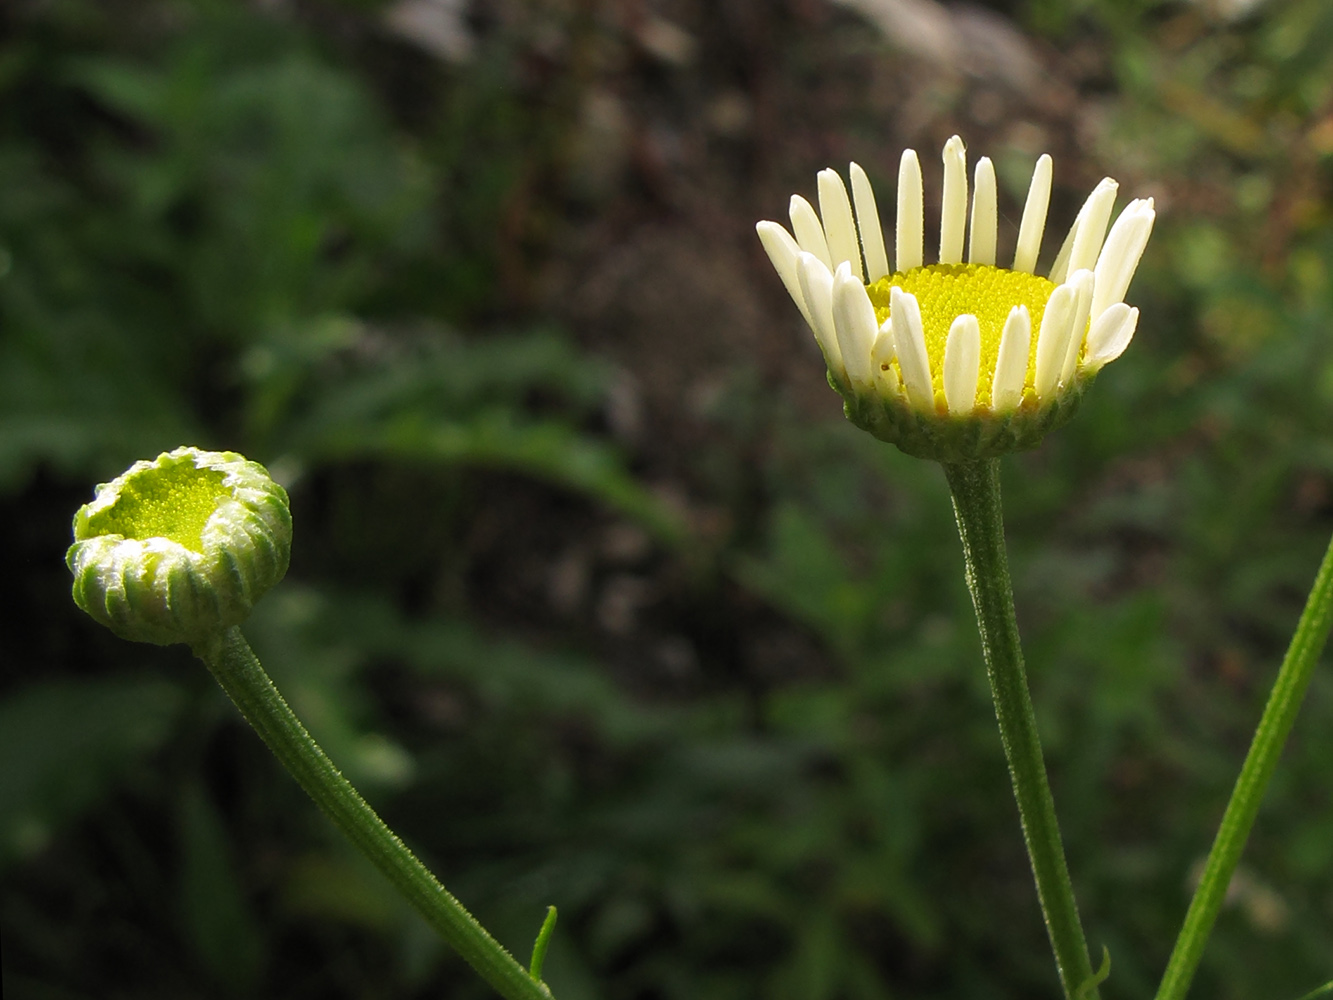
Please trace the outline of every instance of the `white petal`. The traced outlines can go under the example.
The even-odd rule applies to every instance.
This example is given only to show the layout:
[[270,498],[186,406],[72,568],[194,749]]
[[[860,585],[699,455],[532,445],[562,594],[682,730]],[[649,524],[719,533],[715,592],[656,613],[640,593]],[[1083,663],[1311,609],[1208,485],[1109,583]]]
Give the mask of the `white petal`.
[[790,204],[789,214],[795,239],[803,251],[813,254],[831,271],[833,267],[824,230],[812,206],[801,196],[793,194]]
[[797,267],[797,257],[801,249],[787,230],[779,224],[771,221],[763,221],[756,224],[756,229],[762,244],[785,287],[797,305],[808,325],[813,326],[801,287]]
[[880,391],[892,397],[906,398],[906,393],[900,377],[896,368],[891,366],[880,370],[878,377],[879,381]]
[[1051,156],[1043,154],[1035,165],[1021,221],[1013,266],[1013,270],[1034,273],[1039,255],[1049,203],[1052,181],[1053,166]]
[[878,330],[871,351],[872,368],[883,389],[894,395],[901,395],[903,391],[902,384],[896,369],[892,364],[896,357],[891,320],[886,320]]
[[1086,269],[1081,269],[1071,276],[1069,282],[1077,291],[1077,301],[1071,326],[1071,334],[1067,344],[1065,357],[1061,369],[1060,384],[1068,383],[1074,373],[1079,356],[1082,351],[1087,331],[1091,304],[1094,288],[1094,273]]
[[842,378],[845,374],[832,314],[832,290],[833,276],[818,258],[803,250],[798,256],[798,276],[802,292],[812,319],[811,325],[829,368],[837,377]]
[[892,321],[887,319],[878,329],[872,346],[871,355],[872,366],[881,368],[892,363],[896,358],[896,351],[892,334]]
[[1084,368],[1093,371],[1118,358],[1128,346],[1134,336],[1140,311],[1121,302],[1108,307],[1094,323],[1088,337]]
[[943,379],[946,402],[950,413],[957,415],[969,415],[975,408],[978,383],[981,344],[979,323],[974,315],[964,314],[955,318],[950,328],[945,347]]
[[1099,255],[1113,208],[1119,183],[1110,178],[1104,178],[1094,190],[1089,200],[1087,213],[1074,242],[1068,264],[1069,272],[1093,268]]
[[997,200],[996,179],[992,161],[983,156],[976,165],[974,176],[974,188],[970,229],[969,262],[984,265],[994,265],[996,258],[997,220]]
[[843,262],[850,263],[852,272],[859,280],[863,275],[860,252],[851,206],[845,186],[840,176],[829,167],[817,174],[820,211],[830,253],[830,258],[835,270]]
[[850,164],[850,177],[857,222],[867,271],[866,280],[870,285],[890,272],[875,196],[867,175],[859,165],[854,162]]
[[1068,344],[1078,297],[1076,289],[1067,283],[1058,287],[1052,294],[1046,305],[1038,338],[1034,387],[1038,397],[1044,401],[1057,386]]
[[1152,230],[1155,216],[1152,199],[1132,201],[1122,212],[1110,231],[1095,268],[1096,281],[1091,311],[1094,320],[1113,304],[1122,301],[1135,272]]
[[891,319],[894,343],[896,349],[904,387],[911,403],[923,411],[934,412],[934,394],[919,304],[914,296],[895,286],[891,290]]
[[1082,206],[1058,254],[1049,279],[1058,284],[1063,283],[1067,276],[1074,271],[1093,267],[1104,236],[1118,187],[1117,182],[1110,178],[1104,178],[1096,187]]
[[967,209],[966,151],[961,138],[955,135],[946,142],[942,156],[944,168],[941,216],[939,262],[945,264],[954,264],[962,262]]
[[1003,328],[992,387],[992,409],[998,412],[1012,410],[1020,404],[1027,373],[1031,340],[1031,320],[1026,306],[1019,305],[1011,309]]
[[923,264],[924,226],[923,183],[921,170],[916,151],[909,149],[903,152],[900,162],[897,193],[895,268],[899,272],[906,272]]
[[870,384],[873,376],[871,349],[878,330],[878,324],[873,307],[862,281],[851,272],[849,262],[843,262],[838,268],[833,280],[832,299],[834,324],[840,351],[850,381],[856,384]]

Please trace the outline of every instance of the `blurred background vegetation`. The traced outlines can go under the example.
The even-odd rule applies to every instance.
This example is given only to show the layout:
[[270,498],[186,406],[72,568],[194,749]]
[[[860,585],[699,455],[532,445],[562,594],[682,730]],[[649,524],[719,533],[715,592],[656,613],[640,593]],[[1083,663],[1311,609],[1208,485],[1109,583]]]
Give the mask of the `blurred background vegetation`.
[[[1150,997],[1333,518],[1333,7],[1321,0],[991,0],[979,6],[916,0],[12,0],[0,7],[0,499],[9,565],[0,582],[0,921],[6,998],[483,997],[486,991],[336,838],[185,651],[119,643],[74,610],[62,561],[74,509],[133,460],[185,443],[244,451],[289,485],[297,524],[292,572],[246,629],[280,684],[335,759],[487,925],[524,956],[549,902],[561,909],[547,974],[559,1000],[1050,998],[1057,989],[1008,788],[941,471],[874,442],[844,423],[813,343],[753,237],[822,166],[858,160],[887,192],[906,144],[930,162],[955,130],[998,163],[1009,234],[1036,154],[1056,156],[1052,227],[1064,226],[1103,173],[1159,205],[1159,228],[1130,296],[1144,312],[1134,349],[1104,373],[1078,421],[1003,467],[1018,607],[1061,817],[1092,946],[1114,956],[1106,997]],[[1218,1000],[1290,1000],[1333,976],[1333,677],[1314,684],[1194,992]]]

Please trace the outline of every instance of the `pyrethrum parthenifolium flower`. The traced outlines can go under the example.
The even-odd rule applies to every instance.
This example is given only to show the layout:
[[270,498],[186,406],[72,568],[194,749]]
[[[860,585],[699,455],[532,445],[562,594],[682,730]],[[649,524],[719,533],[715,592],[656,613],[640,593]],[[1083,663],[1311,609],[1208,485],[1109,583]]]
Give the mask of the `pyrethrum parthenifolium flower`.
[[75,513],[73,542],[66,559],[74,575],[73,598],[85,612],[123,638],[163,645],[181,642],[197,644],[243,622],[257,600],[286,574],[290,554],[291,524],[287,495],[262,466],[237,454],[182,447],[150,461],[139,461],[113,482],[97,486],[95,499]]
[[945,145],[938,263],[924,264],[923,176],[915,150],[904,151],[899,167],[894,261],[890,263],[874,194],[865,172],[854,162],[850,167],[851,192],[832,168],[818,173],[818,210],[798,194],[790,199],[791,232],[776,222],[759,222],[756,229],[773,265],[819,342],[833,387],[844,397],[846,415],[858,426],[916,456],[951,462],[977,460],[1035,446],[1046,433],[1068,420],[1098,371],[1126,350],[1140,315],[1123,300],[1152,230],[1155,215],[1152,199],[1130,201],[1108,231],[1118,184],[1106,177],[1084,203],[1046,276],[1036,273],[1052,183],[1052,158],[1043,154],[1034,168],[1010,268],[997,265],[997,189],[993,164],[984,156],[975,166],[970,204],[965,147],[957,135]]

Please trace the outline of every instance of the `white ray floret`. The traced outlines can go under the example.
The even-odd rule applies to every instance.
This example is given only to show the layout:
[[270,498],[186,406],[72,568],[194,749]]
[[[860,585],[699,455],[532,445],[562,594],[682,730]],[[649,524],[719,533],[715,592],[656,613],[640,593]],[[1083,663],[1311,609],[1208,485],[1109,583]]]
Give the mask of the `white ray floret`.
[[1082,269],[1070,276],[1069,284],[1075,289],[1077,298],[1069,337],[1059,379],[1060,386],[1069,383],[1074,373],[1079,356],[1082,351],[1087,329],[1093,292],[1094,276],[1090,270]]
[[1003,328],[992,387],[991,405],[993,410],[1002,412],[1014,409],[1021,400],[1027,373],[1031,340],[1031,318],[1026,306],[1018,305],[1011,309]]
[[874,309],[861,279],[853,274],[849,262],[844,262],[839,265],[833,280],[832,295],[832,312],[837,339],[849,380],[856,384],[869,385],[872,380],[871,350],[879,328]]
[[892,399],[903,395],[903,386],[897,370],[892,363],[897,359],[893,336],[891,320],[885,320],[878,330],[872,349],[872,366],[876,378],[881,380],[882,391],[887,392]]
[[1104,178],[1098,184],[1080,209],[1050,271],[1050,280],[1057,284],[1063,283],[1068,275],[1076,270],[1093,267],[1104,236],[1118,186],[1112,178]]
[[1122,301],[1151,234],[1155,218],[1154,201],[1150,198],[1131,201],[1121,213],[1108,235],[1095,267],[1095,284],[1091,310],[1093,317],[1099,317],[1112,305]]
[[995,265],[997,236],[997,189],[996,178],[992,161],[987,157],[981,157],[975,169],[968,259],[969,263],[988,265]]
[[886,319],[878,329],[872,346],[871,355],[872,367],[883,370],[887,367],[891,367],[897,356],[893,337],[891,320]]
[[835,170],[827,168],[818,173],[817,177],[820,211],[829,250],[831,265],[835,271],[844,262],[849,263],[851,271],[858,280],[863,278],[860,249],[850,203],[844,182]]
[[964,314],[955,318],[948,333],[944,356],[943,383],[946,402],[949,412],[955,415],[969,415],[975,409],[980,360],[981,342],[980,326],[976,317],[970,314]]
[[1053,173],[1053,162],[1049,154],[1042,154],[1035,165],[1021,220],[1012,270],[1035,274],[1049,203]]
[[842,375],[845,369],[837,339],[832,314],[832,275],[820,260],[812,254],[802,251],[798,256],[798,272],[800,287],[812,320],[812,328],[821,347],[835,374]]
[[1104,178],[1094,190],[1089,199],[1087,214],[1074,240],[1067,266],[1070,272],[1093,268],[1103,244],[1119,184],[1111,178]]
[[894,343],[902,375],[903,385],[910,402],[919,409],[934,410],[934,395],[929,360],[924,335],[924,327],[916,297],[895,286],[891,290],[890,318]]
[[776,222],[762,221],[756,224],[756,229],[762,244],[785,287],[802,314],[807,324],[813,329],[813,321],[801,288],[797,265],[797,257],[802,250],[786,229]]
[[942,156],[944,169],[940,233],[939,263],[954,264],[962,262],[967,209],[966,150],[960,137],[954,135],[945,145]]
[[857,163],[852,162],[849,169],[856,219],[866,266],[866,281],[872,283],[887,275],[890,271],[875,196],[867,175]]
[[824,228],[810,203],[799,195],[793,195],[790,202],[789,215],[792,225],[792,232],[801,249],[816,256],[831,273],[833,267]]
[[1051,394],[1058,383],[1073,325],[1074,313],[1077,307],[1078,291],[1070,284],[1063,284],[1053,292],[1045,307],[1037,343],[1034,388],[1039,399]]
[[1140,311],[1121,302],[1111,306],[1094,321],[1087,339],[1085,366],[1093,372],[1119,357],[1128,346],[1134,334]]
[[897,196],[895,267],[897,271],[904,273],[923,265],[924,241],[924,203],[923,182],[919,160],[915,151],[907,149],[903,153],[900,161]]

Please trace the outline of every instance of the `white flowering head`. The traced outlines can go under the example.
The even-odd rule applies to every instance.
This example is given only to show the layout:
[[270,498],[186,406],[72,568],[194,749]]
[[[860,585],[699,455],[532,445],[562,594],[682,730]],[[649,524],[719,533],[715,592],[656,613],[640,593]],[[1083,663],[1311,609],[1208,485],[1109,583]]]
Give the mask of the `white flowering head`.
[[163,645],[180,642],[197,643],[209,640],[248,617],[254,603],[286,574],[292,530],[287,495],[262,466],[238,454],[183,447],[136,464],[110,483],[97,486],[95,499],[75,513],[73,542],[66,559],[74,575],[73,598],[85,612],[123,638]]
[[951,462],[981,459],[1035,446],[1046,433],[1068,420],[1099,369],[1125,351],[1137,326],[1138,311],[1123,302],[1156,218],[1151,199],[1130,201],[1107,233],[1118,185],[1109,177],[1100,182],[1082,206],[1046,278],[1036,273],[1051,189],[1052,158],[1042,154],[1033,172],[1011,268],[996,266],[997,194],[993,164],[984,156],[976,165],[969,213],[966,150],[957,135],[946,142],[938,263],[924,264],[923,179],[915,150],[903,152],[898,176],[895,261],[890,265],[873,191],[864,171],[854,162],[850,168],[851,192],[832,168],[818,173],[818,212],[798,194],[790,202],[792,233],[776,222],[759,222],[757,232],[779,275],[815,335],[827,362],[830,384],[843,396],[847,417],[862,428],[916,456]]

